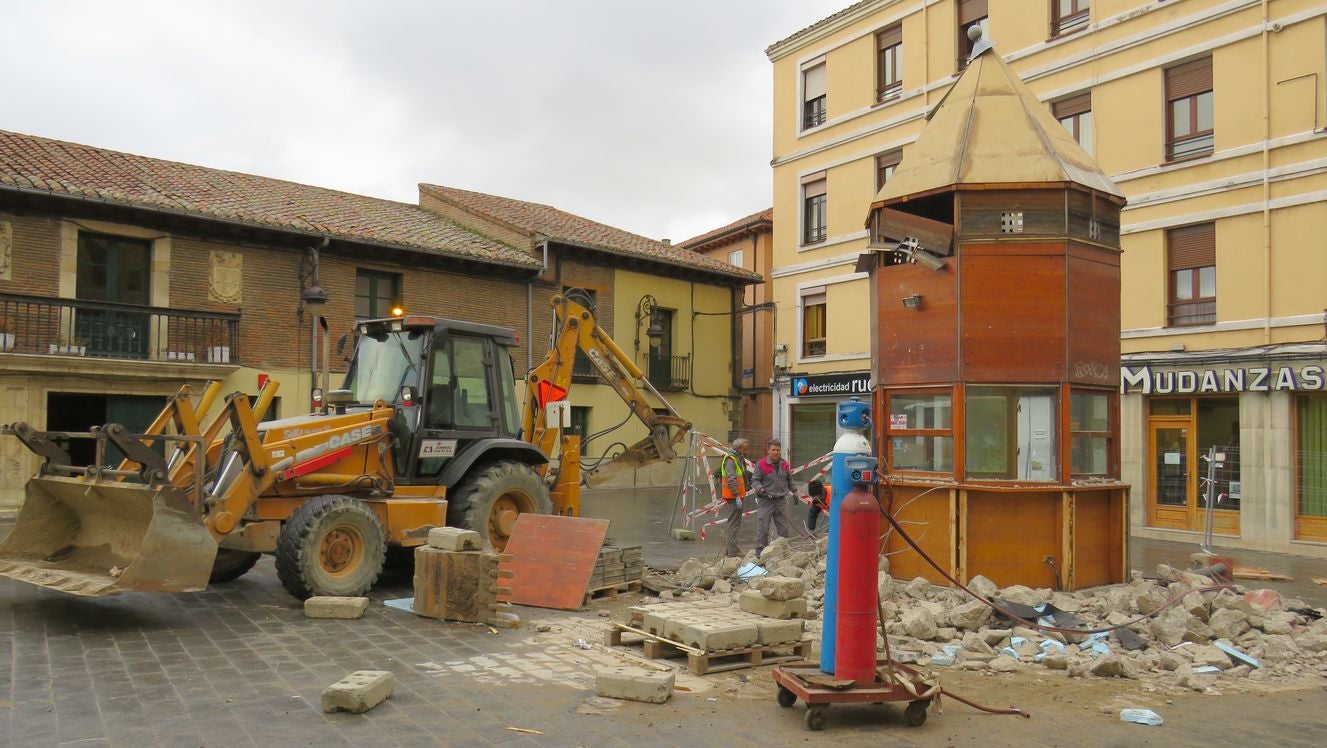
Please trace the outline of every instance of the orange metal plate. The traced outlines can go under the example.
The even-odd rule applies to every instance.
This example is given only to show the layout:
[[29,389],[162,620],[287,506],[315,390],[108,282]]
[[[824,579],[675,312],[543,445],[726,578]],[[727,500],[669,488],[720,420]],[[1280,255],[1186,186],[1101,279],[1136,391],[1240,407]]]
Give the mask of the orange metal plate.
[[511,603],[520,605],[568,610],[579,610],[584,601],[589,581],[611,522],[606,520],[520,513],[504,552],[513,558],[500,567],[513,570]]

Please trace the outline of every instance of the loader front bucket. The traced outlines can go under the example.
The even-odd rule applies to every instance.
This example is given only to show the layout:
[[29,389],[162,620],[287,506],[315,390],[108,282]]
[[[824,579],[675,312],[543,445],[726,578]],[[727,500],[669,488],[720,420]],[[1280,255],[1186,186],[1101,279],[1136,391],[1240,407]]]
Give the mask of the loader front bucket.
[[207,585],[218,546],[181,490],[172,487],[156,488],[141,484],[62,477],[37,477],[27,483],[25,501],[9,536],[0,545],[0,575],[67,593],[85,596],[105,596],[127,591],[177,592],[203,590]]

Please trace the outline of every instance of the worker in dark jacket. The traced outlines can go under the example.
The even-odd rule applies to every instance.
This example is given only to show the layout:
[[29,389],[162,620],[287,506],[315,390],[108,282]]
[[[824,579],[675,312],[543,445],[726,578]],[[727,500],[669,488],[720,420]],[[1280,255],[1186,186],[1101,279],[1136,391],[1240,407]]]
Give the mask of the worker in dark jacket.
[[828,511],[831,493],[831,489],[818,479],[813,479],[808,484],[807,488],[811,503],[807,521],[807,529],[814,533],[821,513]]
[[766,456],[761,458],[753,471],[752,481],[757,499],[757,532],[756,551],[758,556],[768,543],[770,522],[774,523],[777,536],[791,537],[791,530],[786,514],[787,498],[795,495],[789,463],[781,458],[781,441],[774,439],[769,442]]

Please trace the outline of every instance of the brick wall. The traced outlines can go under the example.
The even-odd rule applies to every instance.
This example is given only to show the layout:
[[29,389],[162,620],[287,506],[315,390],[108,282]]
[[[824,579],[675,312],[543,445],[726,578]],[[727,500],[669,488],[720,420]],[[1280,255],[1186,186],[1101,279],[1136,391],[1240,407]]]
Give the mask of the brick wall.
[[[553,296],[562,292],[564,288],[573,287],[596,291],[596,321],[610,336],[614,335],[613,325],[615,301],[614,269],[572,258],[578,250],[565,248],[554,245],[550,251],[550,272],[543,277],[547,282],[536,283],[533,293],[534,329],[532,336],[534,342],[535,366],[540,363],[553,330],[553,317],[550,302]],[[562,257],[560,282],[556,282],[554,270],[559,256]]]
[[34,216],[15,216],[0,212],[0,221],[11,223],[13,239],[11,281],[0,280],[0,292],[54,297],[58,295],[60,240],[59,228],[60,222],[57,218]]

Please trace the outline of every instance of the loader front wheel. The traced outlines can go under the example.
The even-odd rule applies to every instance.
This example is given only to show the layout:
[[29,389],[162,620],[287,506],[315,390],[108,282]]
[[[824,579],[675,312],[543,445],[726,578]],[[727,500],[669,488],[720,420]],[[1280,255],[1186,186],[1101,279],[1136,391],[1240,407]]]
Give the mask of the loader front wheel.
[[449,523],[478,532],[484,540],[486,546],[501,552],[505,547],[517,518],[522,513],[551,514],[552,503],[548,490],[540,476],[526,464],[516,462],[504,461],[484,465],[474,469],[449,497],[456,496],[455,510],[449,509]]
[[242,576],[254,567],[261,557],[261,553],[223,548],[219,548],[209,578],[210,583],[222,583],[232,581]]
[[316,596],[359,596],[368,591],[377,580],[383,569],[387,547],[385,530],[374,513],[362,502],[346,496],[323,496],[308,500],[299,507],[283,525],[277,544],[276,567],[281,582],[291,594],[300,599]]

